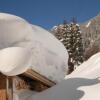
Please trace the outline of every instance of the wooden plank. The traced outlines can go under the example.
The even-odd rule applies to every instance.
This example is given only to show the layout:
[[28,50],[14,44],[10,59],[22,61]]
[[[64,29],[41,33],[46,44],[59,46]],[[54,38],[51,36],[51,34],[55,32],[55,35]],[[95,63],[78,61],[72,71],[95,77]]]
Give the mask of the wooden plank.
[[0,100],[6,100],[6,76],[5,76],[0,73]]
[[26,76],[39,81],[43,83],[45,85],[49,87],[54,86],[56,83],[50,80],[42,75],[31,69],[27,70],[24,74]]
[[13,78],[11,77],[6,76],[6,96],[7,94],[6,98],[7,96],[6,100],[13,100]]

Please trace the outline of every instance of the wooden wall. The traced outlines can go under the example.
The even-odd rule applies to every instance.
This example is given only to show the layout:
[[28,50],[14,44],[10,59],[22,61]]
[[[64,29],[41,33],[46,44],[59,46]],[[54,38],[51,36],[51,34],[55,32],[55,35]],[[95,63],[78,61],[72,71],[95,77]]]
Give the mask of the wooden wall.
[[7,77],[0,73],[0,100],[12,100],[13,98],[13,86],[12,77]]
[[6,76],[5,76],[0,73],[0,100],[6,100],[7,96],[6,98]]

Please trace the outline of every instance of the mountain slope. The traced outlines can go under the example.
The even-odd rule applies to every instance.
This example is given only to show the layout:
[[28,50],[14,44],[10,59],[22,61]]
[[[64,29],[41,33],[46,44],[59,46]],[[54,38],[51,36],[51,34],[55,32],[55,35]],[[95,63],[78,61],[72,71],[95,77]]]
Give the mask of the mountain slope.
[[80,27],[82,31],[83,35],[83,37],[86,49],[89,45],[91,45],[97,40],[100,38],[100,14],[97,15],[97,16],[84,23],[80,24]]
[[[95,42],[94,41],[98,40],[100,37],[100,12],[98,15],[88,21],[85,22],[80,24],[80,28],[82,32],[84,46],[86,49],[89,45],[93,45],[91,44]],[[53,34],[57,33],[58,28],[59,30],[59,31],[63,29],[63,24],[59,24],[61,25],[55,26],[50,30]]]

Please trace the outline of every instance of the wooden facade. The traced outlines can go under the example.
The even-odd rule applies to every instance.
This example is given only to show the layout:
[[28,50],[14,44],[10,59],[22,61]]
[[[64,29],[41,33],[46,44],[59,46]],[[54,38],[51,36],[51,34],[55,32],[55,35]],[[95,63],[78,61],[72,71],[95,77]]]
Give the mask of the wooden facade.
[[12,100],[13,96],[13,84],[12,77],[8,77],[0,73],[0,100]]
[[[33,81],[35,84],[33,88],[35,88],[33,89],[39,92],[40,91],[42,91],[48,88],[53,86],[54,84],[55,86],[55,82],[52,81],[43,76],[36,72],[32,70],[29,70],[24,73],[19,76],[23,76],[28,78],[35,81]],[[14,76],[12,77],[8,77],[0,73],[0,100],[13,100],[13,80]]]

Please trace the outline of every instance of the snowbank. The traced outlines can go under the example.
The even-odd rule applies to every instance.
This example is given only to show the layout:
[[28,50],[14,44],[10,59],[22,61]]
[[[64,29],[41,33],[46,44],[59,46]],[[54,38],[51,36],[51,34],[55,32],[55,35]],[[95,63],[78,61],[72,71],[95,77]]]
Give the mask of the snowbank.
[[[13,15],[8,14],[0,13],[0,49],[4,49],[9,47],[22,47],[26,48],[31,49],[32,55],[32,62],[30,67],[34,70],[48,78],[53,81],[58,82],[59,82],[64,79],[64,77],[67,72],[68,67],[67,62],[68,58],[68,54],[65,48],[52,34],[45,30],[40,27],[34,25],[30,25],[28,22],[21,18]],[[3,69],[2,72],[5,72]],[[11,51],[6,51],[9,52]],[[7,57],[8,59],[8,56]]]
[[28,100],[30,96],[30,95],[34,95],[38,93],[37,92],[25,89],[23,89],[21,90],[16,92],[15,90],[14,95],[14,96],[13,100]]
[[65,77],[65,79],[69,77],[78,77],[91,78],[96,78],[100,76],[100,66],[99,68],[100,64],[100,53],[98,53],[94,55],[89,59],[78,67],[77,68],[71,75]]
[[45,91],[35,95],[31,96],[30,97],[28,100],[93,100],[97,99],[95,100],[100,100],[100,78],[99,80],[100,74],[100,53],[97,53],[97,54],[93,56],[87,61],[78,67],[71,75],[67,76],[66,76],[65,80],[62,81],[62,82],[55,86]]

